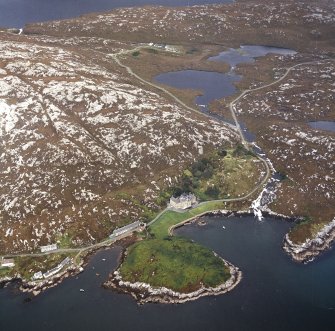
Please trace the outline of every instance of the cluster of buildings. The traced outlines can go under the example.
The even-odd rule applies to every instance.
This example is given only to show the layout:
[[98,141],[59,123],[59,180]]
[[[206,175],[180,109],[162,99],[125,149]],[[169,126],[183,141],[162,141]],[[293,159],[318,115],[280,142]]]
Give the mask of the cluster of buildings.
[[175,46],[163,44],[157,43],[151,43],[153,42],[149,43],[149,47],[150,46],[164,50],[168,52],[172,52],[177,53],[179,52],[179,49]]
[[171,197],[170,200],[169,207],[172,208],[184,210],[185,209],[190,208],[197,204],[197,199],[195,195],[191,193],[188,194],[184,193],[178,197]]
[[40,271],[34,274],[32,278],[34,280],[42,279],[43,278],[45,279],[50,277],[60,272],[64,267],[72,262],[71,258],[69,257],[67,257],[55,267],[53,269],[46,271],[48,272],[43,273]]

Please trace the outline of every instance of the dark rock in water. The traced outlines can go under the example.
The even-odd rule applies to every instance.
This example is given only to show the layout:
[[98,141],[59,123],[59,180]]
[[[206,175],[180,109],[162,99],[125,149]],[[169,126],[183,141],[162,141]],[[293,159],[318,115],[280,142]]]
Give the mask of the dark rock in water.
[[33,300],[29,297],[25,297],[27,298],[24,298],[23,302],[26,303],[28,303],[32,301]]

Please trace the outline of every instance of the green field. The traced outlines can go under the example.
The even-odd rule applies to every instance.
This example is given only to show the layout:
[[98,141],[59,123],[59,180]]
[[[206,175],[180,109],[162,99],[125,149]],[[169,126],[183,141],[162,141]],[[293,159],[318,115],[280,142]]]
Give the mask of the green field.
[[217,200],[243,196],[250,192],[259,182],[261,175],[261,171],[265,171],[264,166],[253,153],[247,150],[243,146],[239,145],[234,149],[219,149],[212,152],[208,155],[197,161],[184,170],[178,184],[173,189],[171,193],[177,197],[184,192],[191,192],[195,194],[200,201]]
[[144,282],[156,287],[163,286],[173,290],[186,293],[191,292],[199,288],[203,284],[207,287],[214,287],[228,280],[230,276],[229,270],[221,259],[213,254],[211,250],[183,238],[175,237],[170,237],[166,239],[151,239],[139,242],[130,247],[126,258],[120,269],[123,279],[132,282]]
[[162,239],[169,235],[168,231],[171,226],[178,224],[191,218],[207,212],[226,208],[224,202],[209,201],[200,205],[193,209],[182,212],[169,211],[169,210],[165,212],[149,227],[149,231],[152,236],[158,239],[158,238]]
[[224,208],[224,203],[212,201],[199,206],[193,209],[180,213],[172,211],[165,211],[149,228],[151,238],[137,243],[130,247],[127,255],[120,269],[121,274],[124,280],[132,282],[144,282],[156,287],[163,286],[179,292],[190,292],[199,288],[203,284],[208,287],[213,287],[225,282],[230,276],[229,270],[225,265],[221,258],[214,255],[212,251],[200,245],[183,238],[169,236],[168,230],[172,226],[208,211],[220,209]]

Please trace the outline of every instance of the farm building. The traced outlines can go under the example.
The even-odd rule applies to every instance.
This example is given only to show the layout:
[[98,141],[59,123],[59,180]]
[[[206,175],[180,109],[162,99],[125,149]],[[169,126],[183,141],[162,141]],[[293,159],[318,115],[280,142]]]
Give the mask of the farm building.
[[139,222],[141,221],[137,221],[123,227],[115,229],[111,235],[109,236],[111,239],[117,236],[121,235],[125,233],[134,231],[139,228],[143,226],[143,223]]
[[41,246],[40,249],[42,253],[53,251],[58,249],[57,244],[50,244],[52,245]]
[[15,266],[14,259],[10,259],[2,258],[1,261],[1,267],[13,267]]

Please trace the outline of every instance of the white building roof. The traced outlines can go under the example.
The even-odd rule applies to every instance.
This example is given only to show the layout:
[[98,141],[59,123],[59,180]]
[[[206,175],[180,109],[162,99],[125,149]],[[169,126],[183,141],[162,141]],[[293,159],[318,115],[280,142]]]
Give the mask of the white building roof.
[[57,250],[58,246],[57,248],[57,244],[50,244],[52,245],[40,246],[40,248],[41,252],[45,252],[55,250]]
[[137,228],[141,225],[141,222],[139,221],[137,221],[127,225],[120,228],[118,228],[114,230],[112,235],[111,236],[127,232],[133,230]]

